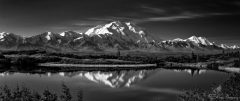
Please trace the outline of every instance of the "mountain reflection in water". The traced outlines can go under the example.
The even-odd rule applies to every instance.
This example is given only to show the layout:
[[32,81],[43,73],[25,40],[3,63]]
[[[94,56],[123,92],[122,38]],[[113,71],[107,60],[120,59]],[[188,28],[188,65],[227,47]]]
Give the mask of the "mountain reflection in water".
[[[138,71],[124,71],[106,72],[100,72],[102,71],[92,72],[83,71],[73,72],[62,72],[54,73],[48,72],[43,74],[39,74],[40,77],[44,75],[50,77],[56,75],[73,78],[71,77],[82,77],[87,79],[96,83],[103,84],[113,88],[130,87],[130,86],[135,84],[148,78],[155,74],[158,71],[150,70],[140,70]],[[175,72],[185,72],[191,74],[192,76],[195,75],[199,75],[206,72],[206,70],[192,69],[170,69],[173,70]],[[0,76],[9,76],[14,74],[16,72],[2,72],[4,73],[0,73]],[[30,75],[33,73],[25,73]]]
[[219,84],[227,80],[230,76],[232,75],[228,73],[210,70],[186,69],[174,69],[176,68],[168,69],[161,68],[157,69],[145,70],[141,70],[133,71],[135,70],[111,71],[86,71],[64,72],[29,72],[31,73],[23,72],[10,72],[6,71],[4,72],[0,72],[0,86],[7,85],[14,88],[18,84],[24,83],[31,89],[41,92],[48,87],[52,91],[58,93],[56,94],[61,94],[61,83],[63,80],[71,90],[73,97],[77,97],[77,92],[79,87],[83,88],[84,94],[84,101],[176,101],[177,99],[176,95],[184,93],[183,89],[188,90],[193,89],[196,85],[208,92],[212,92],[211,83]]

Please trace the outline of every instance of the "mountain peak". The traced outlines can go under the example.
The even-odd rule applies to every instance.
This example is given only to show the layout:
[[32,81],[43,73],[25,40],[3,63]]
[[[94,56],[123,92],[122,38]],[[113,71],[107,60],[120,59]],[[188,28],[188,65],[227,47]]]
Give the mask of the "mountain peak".
[[220,47],[224,48],[222,49],[226,49],[230,48],[228,45],[224,44],[220,44]]
[[187,39],[193,40],[197,40],[198,38],[196,36],[192,36]]
[[4,35],[9,34],[11,33],[3,32],[1,33],[0,34],[0,35]]
[[47,32],[48,35],[54,34],[51,32]]
[[180,39],[182,38],[177,38],[172,41],[186,41],[182,39]]
[[188,39],[188,40],[193,42],[197,44],[208,45],[213,45],[213,43],[209,41],[209,40],[204,37],[199,37],[193,36],[189,38]]
[[240,47],[236,45],[234,45],[229,48],[233,49],[240,49]]
[[117,21],[112,21],[114,22],[110,22],[116,24],[121,24],[125,22]]
[[7,32],[5,32],[1,32],[0,34],[3,34]]

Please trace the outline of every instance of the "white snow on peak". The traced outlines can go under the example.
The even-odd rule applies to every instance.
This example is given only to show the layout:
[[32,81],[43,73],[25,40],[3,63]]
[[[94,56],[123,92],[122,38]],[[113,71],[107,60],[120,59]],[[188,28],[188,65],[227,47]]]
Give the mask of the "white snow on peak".
[[49,34],[47,35],[51,35],[53,33],[51,32],[46,32]]
[[236,45],[234,45],[229,47],[232,49],[239,49],[240,47]]
[[11,33],[2,32],[1,34],[0,32],[0,37],[3,36],[10,34]]
[[80,32],[76,32],[81,35],[84,33]]
[[89,36],[98,35],[100,38],[100,34],[113,34],[113,33],[108,31],[107,28],[109,26],[103,26],[99,25],[95,27],[90,29],[86,32],[84,33]]
[[6,33],[7,32],[4,32],[0,33],[0,35],[2,35]]
[[230,48],[228,45],[224,44],[221,44],[218,46],[224,49],[226,49]]
[[60,32],[60,36],[65,36],[66,34],[66,32],[62,32],[61,34]]
[[218,45],[218,46],[224,49],[240,49],[240,47],[236,45],[230,46],[229,46],[225,44],[222,44]]
[[[4,37],[6,33],[5,32],[1,32],[3,33],[0,33],[0,39],[4,38]],[[2,41],[2,40],[1,39],[1,41]]]
[[177,38],[172,41],[187,41],[180,38]]
[[10,34],[10,33],[9,33],[4,32],[0,33],[0,41],[4,41],[6,39],[4,37]]
[[213,45],[214,44],[210,42],[204,37],[199,37],[193,36],[189,38],[188,39],[188,40],[193,42],[197,44],[209,45]]
[[73,40],[74,42],[78,40],[83,39],[83,37],[79,37]]
[[85,32],[85,35],[92,37],[93,36],[99,36],[99,38],[104,38],[101,36],[108,36],[119,42],[130,41],[136,43],[142,42],[146,43],[153,42],[160,42],[161,39],[158,38],[148,34],[147,33],[144,29],[134,25],[134,24],[117,21],[115,21],[108,24],[96,26],[97,27],[92,28]]
[[130,26],[132,23],[128,22],[126,22],[126,25]]
[[59,34],[61,36],[71,36],[73,34],[71,33],[76,33],[82,35],[84,33],[78,32],[74,32],[76,31],[67,30],[69,31],[65,31]]
[[51,40],[51,37],[53,33],[51,32],[47,32],[47,35],[45,37],[49,40]]

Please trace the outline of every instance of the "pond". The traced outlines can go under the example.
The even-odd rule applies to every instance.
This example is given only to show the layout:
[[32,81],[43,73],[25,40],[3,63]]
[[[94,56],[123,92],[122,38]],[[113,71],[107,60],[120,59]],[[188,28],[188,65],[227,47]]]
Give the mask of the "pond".
[[175,96],[178,94],[182,94],[183,90],[187,90],[192,89],[197,86],[204,89],[211,93],[211,84],[214,83],[219,84],[227,80],[232,74],[221,72],[209,70],[203,70],[181,69],[168,69],[158,68],[160,69],[149,70],[127,71],[113,71],[109,72],[95,71],[91,72],[85,71],[70,72],[46,73],[40,74],[36,73],[34,74],[28,73],[8,72],[4,72],[0,73],[0,86],[3,86],[5,83],[11,87],[15,87],[17,84],[20,85],[24,83],[28,87],[34,90],[42,92],[43,90],[48,88],[50,91],[55,92],[59,95],[61,94],[61,84],[63,80],[68,87],[69,87],[73,96],[76,97],[77,92],[80,87],[83,91],[84,101],[176,101],[177,97]]

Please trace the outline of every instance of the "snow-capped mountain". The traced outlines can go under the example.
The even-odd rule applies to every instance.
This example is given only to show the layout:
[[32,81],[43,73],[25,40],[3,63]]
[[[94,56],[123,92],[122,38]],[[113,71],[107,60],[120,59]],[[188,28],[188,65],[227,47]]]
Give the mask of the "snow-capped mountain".
[[[68,51],[66,50],[72,51],[72,50],[76,51],[81,50],[99,50],[101,51],[110,49],[111,50],[122,50],[139,49],[139,48],[147,50],[148,49],[154,48],[154,44],[155,44],[162,41],[161,39],[155,36],[150,34],[144,29],[135,25],[136,24],[122,22],[118,21],[115,21],[108,24],[103,25],[99,25],[95,27],[90,29],[84,33],[82,33],[71,31],[67,31],[60,33],[46,32],[33,36],[27,37],[23,37],[12,34],[11,35],[11,40],[7,37],[5,37],[10,35],[11,34],[6,33],[2,33],[0,37],[1,42],[0,43],[0,44],[7,45],[10,43],[15,43],[10,47],[13,49],[19,50],[26,49],[38,49],[38,48],[58,50],[61,51],[61,50]],[[7,43],[3,40],[7,40],[8,43]],[[6,47],[1,47],[4,48]]]
[[22,36],[11,33],[2,32],[1,34],[0,32],[0,48],[3,49],[11,49],[20,43],[22,43],[23,39],[23,37]]
[[[83,33],[91,37],[94,37],[105,40],[112,41],[112,43],[114,43],[113,41],[115,41],[115,43],[125,43],[123,44],[129,43],[133,44],[140,43],[160,42],[162,40],[150,34],[144,29],[137,26],[131,23],[125,23],[117,21],[113,22],[112,22],[103,26],[100,25],[90,29],[87,32]],[[108,39],[106,38],[110,37],[113,39]]]
[[222,47],[224,49],[229,49],[231,47],[225,44],[220,44],[219,47]]
[[171,40],[163,41],[159,44],[163,47],[161,48],[164,48],[168,50],[186,51],[191,50],[191,51],[200,50],[204,51],[207,50],[214,50],[231,49],[240,49],[239,47],[235,45],[233,46],[229,46],[225,44],[220,44],[220,45],[213,43],[215,42],[210,42],[207,38],[203,37],[199,37],[193,36],[186,39],[182,39],[178,38]]
[[240,49],[240,47],[236,45],[232,45],[234,46],[230,46],[230,49]]
[[185,39],[175,38],[177,39],[164,41],[156,36],[147,32],[144,28],[139,27],[132,23],[126,22],[115,21],[104,25],[99,25],[90,29],[83,33],[71,31],[66,31],[61,33],[47,32],[42,33],[34,36],[25,37],[11,33],[6,33],[4,32],[0,33],[0,46],[1,50],[6,50],[4,49],[13,50],[41,49],[57,51],[71,51],[92,50],[99,51],[134,50],[158,51],[192,51],[199,50],[203,51],[208,50],[236,49],[240,49],[238,46],[228,46],[224,44],[218,45],[213,42],[211,42],[207,39],[203,37],[199,37],[193,36],[189,38]]
[[198,46],[203,45],[210,46],[208,45],[212,45],[214,44],[208,41],[210,40],[208,40],[204,37],[199,37],[193,36],[189,38],[185,41],[189,41],[192,42]]
[[144,46],[147,48],[151,43],[157,43],[162,41],[161,39],[148,33],[145,29],[139,27],[131,23],[126,23],[117,21],[104,25],[100,25],[90,29],[86,32],[84,33],[85,37],[85,41],[91,42],[93,43],[101,49],[115,48],[120,49],[133,49],[138,48]]

